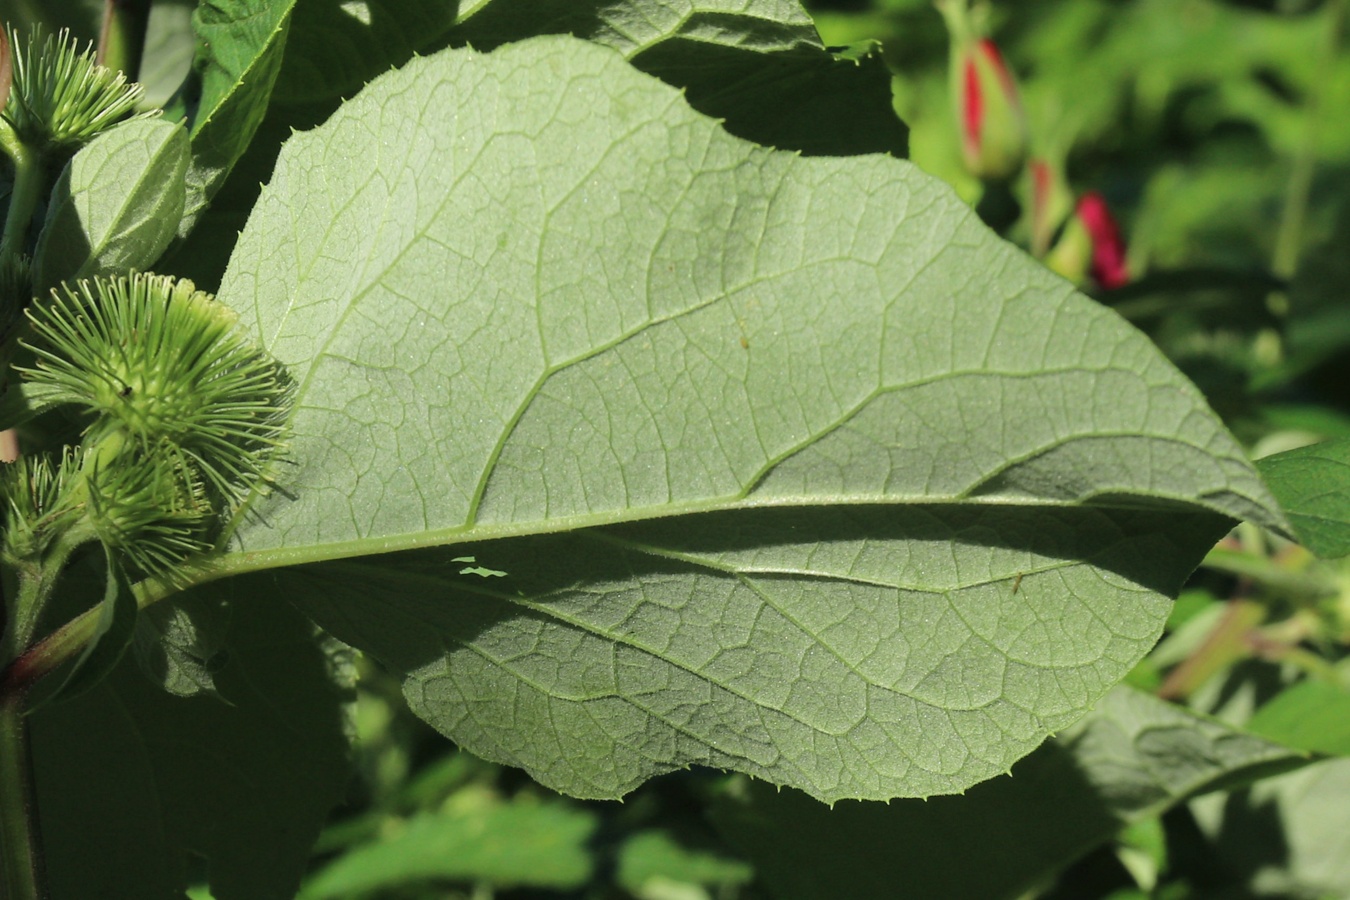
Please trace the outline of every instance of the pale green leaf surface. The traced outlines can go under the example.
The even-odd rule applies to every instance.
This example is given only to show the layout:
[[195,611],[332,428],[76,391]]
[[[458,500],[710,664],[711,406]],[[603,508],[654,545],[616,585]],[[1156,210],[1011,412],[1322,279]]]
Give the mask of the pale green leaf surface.
[[[739,769],[828,798],[954,792],[995,774],[1088,709],[1157,639],[1173,593],[1229,516],[1279,520],[1260,480],[1195,390],[1138,333],[990,234],[943,185],[895,158],[819,159],[766,150],[733,138],[609,50],[557,37],[505,47],[490,55],[448,51],[381,78],[323,126],[290,141],[232,259],[221,293],[298,380],[290,461],[240,524],[224,572],[517,536],[502,544],[282,573],[285,589],[328,629],[405,671],[413,709],[475,753],[525,767],[547,784],[587,796],[617,796],[654,774],[695,763]],[[506,578],[465,575],[446,556],[470,556]],[[600,533],[527,538],[592,526],[614,526]]]
[[[331,806],[341,797],[350,776],[340,696],[330,676],[330,664],[314,641],[312,625],[272,597],[234,597],[229,663],[215,680],[224,699],[173,697],[143,677],[129,659],[94,689],[69,702],[50,705],[33,715],[34,766],[52,900],[135,897],[139,900],[181,898],[189,882],[189,854],[205,859],[215,900],[286,900],[294,896],[314,840]],[[224,586],[203,590],[229,595]]]
[[591,875],[592,855],[588,846],[597,824],[595,812],[559,803],[535,805],[515,803],[460,810],[452,807],[436,812],[422,813],[387,829],[387,835],[381,840],[348,851],[305,883],[298,900],[340,900],[368,892],[448,880],[484,882],[499,886],[527,886],[560,890],[579,888]]
[[1350,440],[1343,439],[1315,444],[1266,457],[1258,462],[1258,467],[1283,507],[1299,540],[1313,552],[1322,558],[1337,558],[1350,554]]
[[61,281],[149,267],[158,259],[174,235],[184,209],[189,151],[187,134],[181,125],[154,118],[128,121],[97,137],[73,157],[59,177],[34,256],[34,276],[37,286],[54,286]]
[[841,803],[830,810],[796,792],[778,792],[757,784],[719,799],[713,820],[732,844],[744,850],[776,897],[790,900],[837,896],[860,900],[895,897],[896,885],[904,884],[907,897],[1015,898],[1092,848],[1112,838],[1122,827],[1148,819],[1192,795],[1233,778],[1256,776],[1300,761],[1296,753],[1123,686],[1112,690],[1085,719],[1014,766],[1010,775],[977,786],[963,796],[879,804]]

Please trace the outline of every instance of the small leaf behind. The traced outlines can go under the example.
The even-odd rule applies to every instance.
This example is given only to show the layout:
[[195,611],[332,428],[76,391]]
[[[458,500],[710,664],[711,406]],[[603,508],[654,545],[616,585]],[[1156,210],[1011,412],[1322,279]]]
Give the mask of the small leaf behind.
[[307,881],[298,900],[342,900],[356,895],[447,880],[481,882],[503,887],[524,886],[562,890],[579,888],[591,874],[592,859],[588,844],[597,825],[595,813],[576,806],[557,802],[538,805],[515,803],[468,809],[447,808],[433,813],[423,813],[387,829],[387,837],[349,851]]
[[187,134],[181,125],[158,119],[132,119],[98,136],[71,159],[53,188],[53,201],[38,239],[34,261],[34,282],[40,292],[65,280],[150,267],[165,250],[176,231],[184,209],[189,148]]
[[1319,557],[1331,559],[1350,555],[1350,440],[1344,439],[1315,444],[1266,457],[1257,463],[1258,468],[1284,509],[1300,541]]

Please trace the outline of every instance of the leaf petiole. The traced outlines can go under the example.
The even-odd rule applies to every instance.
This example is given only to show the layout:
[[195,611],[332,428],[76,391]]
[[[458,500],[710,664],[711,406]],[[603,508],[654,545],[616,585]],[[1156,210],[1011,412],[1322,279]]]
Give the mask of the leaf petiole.
[[20,254],[43,187],[43,167],[41,154],[23,141],[8,120],[0,117],[0,148],[12,161],[14,168],[14,179],[10,203],[4,226],[3,237],[0,237],[0,259],[6,259]]

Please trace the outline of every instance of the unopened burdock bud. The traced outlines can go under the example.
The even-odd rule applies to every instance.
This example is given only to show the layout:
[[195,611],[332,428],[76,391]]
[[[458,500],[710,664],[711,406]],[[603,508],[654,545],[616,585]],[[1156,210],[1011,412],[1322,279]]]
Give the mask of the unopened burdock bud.
[[951,39],[950,60],[951,95],[956,114],[963,160],[969,172],[984,181],[1007,181],[1019,172],[1026,158],[1028,142],[1027,124],[1015,78],[995,43],[972,24],[967,0],[936,0],[936,5],[945,18]]
[[234,501],[257,486],[263,466],[278,442],[290,407],[290,382],[281,367],[237,329],[235,314],[188,281],[140,273],[114,278],[99,278],[64,287],[28,310],[33,334],[25,342],[34,353],[35,365],[21,369],[33,391],[47,401],[80,405],[95,417],[86,434],[86,443],[111,450],[100,450],[100,465],[112,464],[107,453],[170,455],[190,480],[199,476],[221,497]]

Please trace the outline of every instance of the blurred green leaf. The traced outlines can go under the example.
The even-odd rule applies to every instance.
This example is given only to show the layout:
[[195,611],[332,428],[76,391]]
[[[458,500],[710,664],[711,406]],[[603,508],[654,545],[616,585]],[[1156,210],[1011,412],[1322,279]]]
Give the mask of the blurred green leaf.
[[1083,720],[1013,767],[1010,775],[975,786],[963,796],[876,804],[842,802],[830,809],[796,792],[753,783],[717,802],[713,819],[729,842],[745,851],[768,886],[780,900],[811,900],[836,896],[859,900],[891,900],[900,884],[913,897],[1015,898],[1091,848],[1106,842],[1125,825],[1150,818],[1195,794],[1235,779],[1255,777],[1303,762],[1298,753],[1127,688],[1116,688]]
[[1309,679],[1288,688],[1260,707],[1249,721],[1247,730],[1288,746],[1311,752],[1350,756],[1350,691],[1326,681]]
[[443,880],[485,882],[499,887],[528,886],[561,890],[579,887],[591,876],[593,861],[587,845],[598,823],[595,814],[570,803],[552,802],[537,805],[515,802],[457,809],[453,805],[438,812],[418,814],[392,827],[378,842],[353,848],[306,881],[298,900],[344,900],[377,891]]
[[738,886],[748,883],[755,873],[749,864],[715,851],[687,845],[671,832],[660,830],[647,830],[634,835],[625,841],[619,851],[616,883],[641,899],[672,885]]
[[66,27],[83,44],[97,40],[102,17],[105,0],[0,0],[0,20],[12,25],[36,24],[45,28],[48,33],[54,34]]
[[1350,439],[1324,442],[1266,457],[1257,462],[1258,468],[1284,509],[1299,539],[1307,548],[1320,557],[1331,559],[1350,555]]

